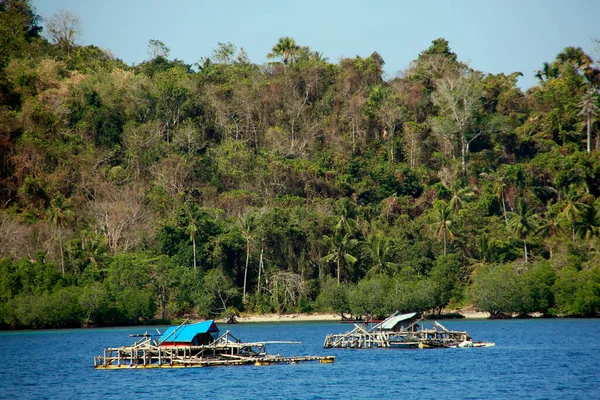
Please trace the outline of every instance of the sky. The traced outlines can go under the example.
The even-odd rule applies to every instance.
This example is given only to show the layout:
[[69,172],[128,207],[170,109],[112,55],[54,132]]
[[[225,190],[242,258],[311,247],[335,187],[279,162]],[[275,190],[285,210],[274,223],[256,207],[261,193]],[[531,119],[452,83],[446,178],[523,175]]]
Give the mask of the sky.
[[518,84],[524,90],[536,84],[534,73],[545,62],[550,62],[567,46],[581,47],[595,59],[600,59],[600,46],[593,39],[600,39],[600,0],[303,0],[299,1],[265,0],[31,0],[38,14],[47,20],[59,9],[67,10],[79,17],[82,23],[82,34],[77,44],[99,46],[130,65],[138,64],[148,59],[148,42],[152,39],[160,40],[171,49],[171,56],[191,65],[210,55],[219,43],[230,42],[246,51],[253,63],[262,64],[268,61],[265,57],[282,36],[291,36],[300,45],[322,53],[333,64],[343,58],[366,57],[377,51],[385,62],[384,70],[389,80],[408,68],[409,64],[438,37],[445,38],[460,60],[485,73],[510,73],[518,71],[524,73]]

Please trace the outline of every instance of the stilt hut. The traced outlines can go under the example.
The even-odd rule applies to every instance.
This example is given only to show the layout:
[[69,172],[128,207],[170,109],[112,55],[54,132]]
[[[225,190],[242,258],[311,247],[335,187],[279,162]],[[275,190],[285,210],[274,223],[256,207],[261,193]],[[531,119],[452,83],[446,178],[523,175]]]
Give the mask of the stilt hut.
[[268,365],[276,363],[295,363],[305,361],[318,361],[322,363],[333,363],[336,356],[304,356],[282,357],[278,355],[269,355],[266,351],[266,344],[294,344],[302,342],[279,341],[257,342],[243,342],[228,331],[221,335],[217,326],[213,320],[191,324],[185,324],[170,327],[162,334],[156,334],[129,335],[142,338],[130,346],[104,348],[104,354],[94,357],[94,368],[99,369],[147,368],[173,368],[200,367],[224,365]]
[[362,324],[355,324],[354,330],[341,334],[328,334],[325,339],[324,348],[417,348],[452,347],[482,347],[492,346],[494,343],[473,343],[469,334],[465,331],[459,331],[449,330],[436,321],[430,321],[415,313],[404,314],[396,313],[376,325]]

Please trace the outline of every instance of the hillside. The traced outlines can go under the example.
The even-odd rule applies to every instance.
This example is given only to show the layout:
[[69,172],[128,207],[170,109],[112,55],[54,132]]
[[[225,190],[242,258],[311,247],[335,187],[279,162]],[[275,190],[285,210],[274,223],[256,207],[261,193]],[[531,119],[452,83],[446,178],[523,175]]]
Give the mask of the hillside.
[[288,313],[317,311],[382,316],[394,310],[440,312],[443,308],[470,305],[499,317],[506,313],[581,316],[596,316],[600,310],[600,137],[598,129],[600,66],[580,48],[567,47],[553,60],[540,60],[537,85],[523,93],[516,84],[520,73],[491,74],[471,69],[442,37],[421,52],[402,75],[385,81],[379,53],[332,62],[287,37],[265,50],[271,62],[256,66],[231,43],[220,43],[212,54],[192,66],[168,57],[170,51],[161,41],[150,41],[150,59],[132,67],[94,46],[77,46],[59,35],[48,41],[28,1],[0,2],[0,328],[28,328],[133,324],[193,315],[218,316],[242,311]]

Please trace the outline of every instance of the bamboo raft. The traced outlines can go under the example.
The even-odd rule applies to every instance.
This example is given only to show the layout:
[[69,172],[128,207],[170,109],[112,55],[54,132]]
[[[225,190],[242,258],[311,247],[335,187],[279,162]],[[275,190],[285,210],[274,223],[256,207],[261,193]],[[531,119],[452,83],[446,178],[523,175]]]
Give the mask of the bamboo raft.
[[416,318],[416,313],[399,315],[396,313],[385,320],[369,328],[367,324],[355,324],[354,330],[341,334],[327,334],[324,343],[324,348],[433,348],[466,347],[492,347],[494,343],[480,342],[473,342],[467,331],[456,331],[448,329],[436,321],[430,321],[422,317]]
[[316,361],[323,363],[333,363],[336,356],[305,356],[283,357],[279,355],[269,355],[266,351],[266,344],[296,344],[301,342],[278,341],[260,342],[243,342],[227,331],[209,344],[195,345],[166,345],[155,339],[155,335],[147,333],[140,335],[130,335],[142,338],[130,346],[104,348],[104,354],[94,357],[94,369],[108,370],[138,368],[179,368],[242,365],[254,365],[258,366],[276,364],[294,364],[299,362]]

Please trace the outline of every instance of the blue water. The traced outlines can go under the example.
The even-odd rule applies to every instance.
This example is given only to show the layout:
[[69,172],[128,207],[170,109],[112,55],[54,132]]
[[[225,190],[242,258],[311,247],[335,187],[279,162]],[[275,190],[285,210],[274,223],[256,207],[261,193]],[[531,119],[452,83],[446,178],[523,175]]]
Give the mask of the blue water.
[[254,324],[220,325],[221,332],[227,329],[244,341],[267,340],[302,340],[302,345],[268,345],[268,353],[286,355],[337,355],[335,364],[302,363],[291,365],[245,366],[178,369],[97,371],[93,369],[93,357],[102,353],[104,347],[132,344],[129,333],[143,333],[153,327],[7,332],[0,333],[0,398],[69,399],[90,399],[125,398],[129,399],[202,398],[226,399],[239,398],[285,398],[310,399],[353,398],[510,399],[580,399],[600,398],[600,320],[505,320],[501,321],[469,320],[441,321],[450,329],[468,330],[474,340],[493,341],[497,346],[492,348],[407,350],[395,349],[322,349],[323,339],[327,333],[340,333],[351,329],[352,325],[332,323]]

